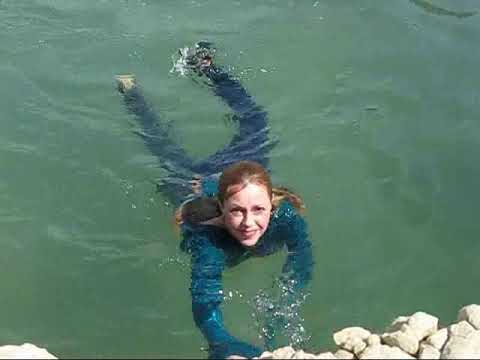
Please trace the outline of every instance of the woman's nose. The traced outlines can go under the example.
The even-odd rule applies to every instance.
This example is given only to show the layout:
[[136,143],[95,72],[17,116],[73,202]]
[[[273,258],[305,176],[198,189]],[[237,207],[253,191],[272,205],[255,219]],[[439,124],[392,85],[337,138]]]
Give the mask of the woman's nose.
[[254,218],[252,213],[246,212],[245,214],[244,221],[244,225],[248,227],[254,225]]

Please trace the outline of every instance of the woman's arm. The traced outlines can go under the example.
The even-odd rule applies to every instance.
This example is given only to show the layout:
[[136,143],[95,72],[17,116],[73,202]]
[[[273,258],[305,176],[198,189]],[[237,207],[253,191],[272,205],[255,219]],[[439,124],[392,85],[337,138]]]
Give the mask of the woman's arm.
[[286,217],[285,226],[286,224],[286,243],[288,252],[286,261],[282,270],[282,278],[288,288],[295,292],[302,290],[306,287],[312,278],[312,275],[314,263],[312,251],[312,244],[309,237],[307,224],[305,220],[295,209],[290,203],[286,203],[283,215]]
[[312,245],[309,237],[307,224],[305,220],[290,203],[283,203],[278,213],[280,224],[280,228],[286,239],[287,253],[287,257],[277,284],[280,290],[280,296],[266,314],[265,335],[266,346],[269,350],[277,347],[281,345],[276,343],[280,332],[287,336],[290,343],[299,346],[306,340],[305,331],[302,324],[303,320],[299,313],[306,297],[306,288],[312,278],[313,269],[314,263],[312,251]]
[[225,254],[223,250],[213,245],[205,235],[197,235],[193,234],[195,238],[192,242],[192,280],[191,284],[192,310],[195,322],[197,326],[208,341],[210,348],[210,358],[226,358],[231,355],[241,355],[249,358],[261,355],[261,350],[251,345],[241,341],[232,336],[226,329],[223,323],[223,318],[220,306],[223,301],[222,279],[222,275],[225,265]]

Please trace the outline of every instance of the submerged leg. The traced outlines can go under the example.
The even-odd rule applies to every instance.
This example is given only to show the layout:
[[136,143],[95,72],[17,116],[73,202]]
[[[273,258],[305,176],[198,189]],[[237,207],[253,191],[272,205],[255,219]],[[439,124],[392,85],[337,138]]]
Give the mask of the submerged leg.
[[238,124],[238,131],[229,144],[199,164],[198,172],[205,173],[214,173],[222,171],[228,165],[241,160],[254,160],[268,168],[268,153],[275,144],[268,137],[269,130],[266,111],[259,105],[255,101],[238,80],[234,78],[227,72],[213,63],[214,50],[208,42],[199,42],[193,49],[189,49],[181,55],[185,57],[186,64],[193,69],[196,73],[209,79],[214,93],[219,97],[230,107],[234,114],[234,119]]
[[191,178],[193,173],[191,168],[193,161],[188,155],[185,150],[171,139],[169,126],[163,121],[162,121],[147,102],[137,84],[133,75],[121,75],[116,77],[119,92],[123,95],[124,102],[129,112],[133,114],[141,127],[141,131],[136,132],[144,141],[148,149],[159,159],[161,167],[167,170],[171,176],[161,179],[156,189],[160,191],[173,203],[178,204],[191,192],[191,188],[188,182]]

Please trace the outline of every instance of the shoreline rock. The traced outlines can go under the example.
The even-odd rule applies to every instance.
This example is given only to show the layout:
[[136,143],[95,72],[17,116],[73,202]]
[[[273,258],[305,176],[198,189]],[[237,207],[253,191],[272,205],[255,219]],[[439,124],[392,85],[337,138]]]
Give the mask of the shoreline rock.
[[345,328],[333,334],[333,338],[337,348],[315,353],[308,353],[303,350],[296,350],[290,347],[281,348],[271,352],[262,354],[258,359],[480,359],[480,306],[473,304],[463,307],[458,313],[457,322],[443,328],[438,328],[438,318],[423,312],[417,312],[409,316],[402,316],[394,320],[384,333],[377,334],[358,326]]
[[22,345],[10,345],[0,346],[0,359],[58,359],[44,348],[41,348],[29,343],[25,343]]

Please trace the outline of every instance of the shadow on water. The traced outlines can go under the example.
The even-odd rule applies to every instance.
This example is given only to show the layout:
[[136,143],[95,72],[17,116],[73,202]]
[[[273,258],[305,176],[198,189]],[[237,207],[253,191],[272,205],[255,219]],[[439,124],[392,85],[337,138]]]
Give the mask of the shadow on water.
[[386,145],[379,145],[373,136],[365,134],[357,137],[349,146],[353,145],[355,153],[362,154],[373,188],[381,196],[383,204],[398,214],[411,226],[420,226],[427,225],[432,219],[434,207],[434,197],[438,187],[435,180],[436,175],[432,163],[436,160],[431,158],[428,153],[411,155]]
[[443,8],[433,4],[429,1],[425,0],[409,0],[410,2],[426,11],[431,14],[438,15],[447,16],[451,16],[459,18],[465,18],[470,17],[476,15],[479,11],[456,11]]
[[362,149],[368,160],[369,166],[373,176],[377,181],[377,185],[380,192],[385,199],[392,206],[403,215],[408,223],[413,226],[418,226],[426,224],[431,220],[433,209],[433,199],[435,188],[432,177],[428,170],[428,166],[424,166],[422,159],[408,161],[372,147]]

